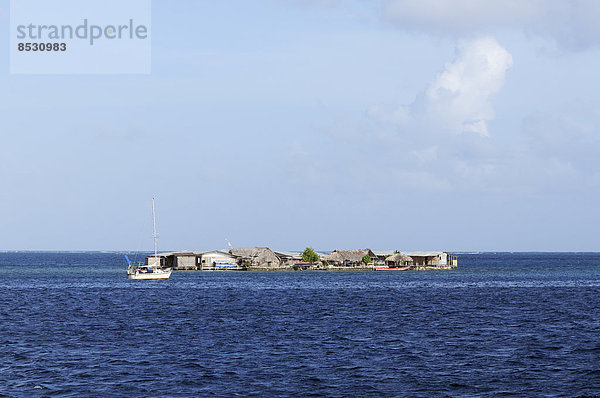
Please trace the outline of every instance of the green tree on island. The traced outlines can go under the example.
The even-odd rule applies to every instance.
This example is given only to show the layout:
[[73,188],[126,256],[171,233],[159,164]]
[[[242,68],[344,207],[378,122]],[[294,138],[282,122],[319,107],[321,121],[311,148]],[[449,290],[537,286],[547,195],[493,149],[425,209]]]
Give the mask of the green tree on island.
[[320,257],[312,248],[307,247],[302,254],[302,261],[304,262],[311,263],[315,263],[319,261]]
[[370,263],[371,263],[372,260],[370,256],[368,255],[366,255],[362,258],[362,262],[366,265]]

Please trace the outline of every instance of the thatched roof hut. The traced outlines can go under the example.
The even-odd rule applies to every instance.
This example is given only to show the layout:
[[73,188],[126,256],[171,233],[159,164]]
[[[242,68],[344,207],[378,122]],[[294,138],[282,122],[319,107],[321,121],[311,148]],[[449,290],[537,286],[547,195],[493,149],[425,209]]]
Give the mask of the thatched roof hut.
[[242,263],[249,262],[250,266],[257,267],[278,267],[282,264],[279,258],[269,247],[256,247],[254,248],[240,248],[230,249],[230,253],[241,258]]
[[399,265],[411,265],[413,264],[413,260],[411,257],[401,253],[397,253],[391,256],[390,256],[385,259],[386,264]]
[[277,267],[280,265],[280,261],[276,254],[268,247],[256,247],[254,253],[253,252],[255,262],[259,264],[275,267]]
[[369,249],[359,250],[342,250],[336,249],[328,255],[323,258],[324,261],[335,263],[339,263],[345,265],[350,265],[354,266],[358,265],[362,263],[362,259],[367,255],[373,259],[377,256]]

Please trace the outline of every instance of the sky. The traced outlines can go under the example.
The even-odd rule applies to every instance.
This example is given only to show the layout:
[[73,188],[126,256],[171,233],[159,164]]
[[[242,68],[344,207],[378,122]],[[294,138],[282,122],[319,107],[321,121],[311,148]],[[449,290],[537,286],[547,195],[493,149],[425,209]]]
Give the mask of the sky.
[[215,2],[202,0],[152,1],[152,73],[145,75],[22,75],[9,73],[9,0],[0,0],[0,89],[0,250],[150,250],[152,246],[151,197],[156,198],[160,250],[223,249],[228,239],[234,247],[269,246],[278,250],[370,248],[374,250],[518,251],[600,251],[600,78],[600,3],[596,1],[512,0],[482,2],[474,0],[268,0]]

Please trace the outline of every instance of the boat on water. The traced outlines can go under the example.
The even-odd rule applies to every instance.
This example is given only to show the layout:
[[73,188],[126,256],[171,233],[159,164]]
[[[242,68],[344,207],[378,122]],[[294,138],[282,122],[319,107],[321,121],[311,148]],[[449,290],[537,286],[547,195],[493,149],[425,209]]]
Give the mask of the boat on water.
[[410,266],[396,267],[381,266],[377,266],[373,268],[376,271],[404,271],[410,269]]
[[163,268],[158,265],[151,265],[139,264],[137,265],[132,265],[128,268],[127,273],[129,279],[136,280],[160,280],[169,279],[172,272],[172,268]]
[[214,269],[217,270],[238,270],[240,269],[238,265],[234,263],[230,262],[214,262]]
[[127,273],[129,279],[134,280],[162,280],[169,279],[172,272],[172,268],[164,268],[161,264],[161,259],[158,255],[158,237],[156,227],[155,205],[153,197],[152,202],[153,224],[154,252],[154,257],[147,257],[148,264],[138,263],[140,264],[132,264],[127,255],[125,257],[128,264]]

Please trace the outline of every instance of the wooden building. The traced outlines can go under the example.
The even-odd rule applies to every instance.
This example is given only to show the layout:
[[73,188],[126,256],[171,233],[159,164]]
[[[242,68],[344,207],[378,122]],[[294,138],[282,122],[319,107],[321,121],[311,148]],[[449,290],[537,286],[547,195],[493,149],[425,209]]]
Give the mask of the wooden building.
[[[173,252],[159,253],[158,256],[160,259],[161,266],[166,267],[171,267],[175,270],[197,270],[198,268],[197,264],[202,252],[183,251],[181,252]],[[154,263],[154,255],[146,257],[146,264]]]
[[442,268],[453,267],[457,266],[457,257],[446,252],[424,251],[419,251],[415,252],[407,252],[403,254],[409,256],[413,259],[413,263],[415,267],[438,267]]
[[214,251],[204,252],[199,258],[198,269],[203,270],[237,270],[241,269],[239,262],[240,257],[232,254],[227,251],[216,250]]

